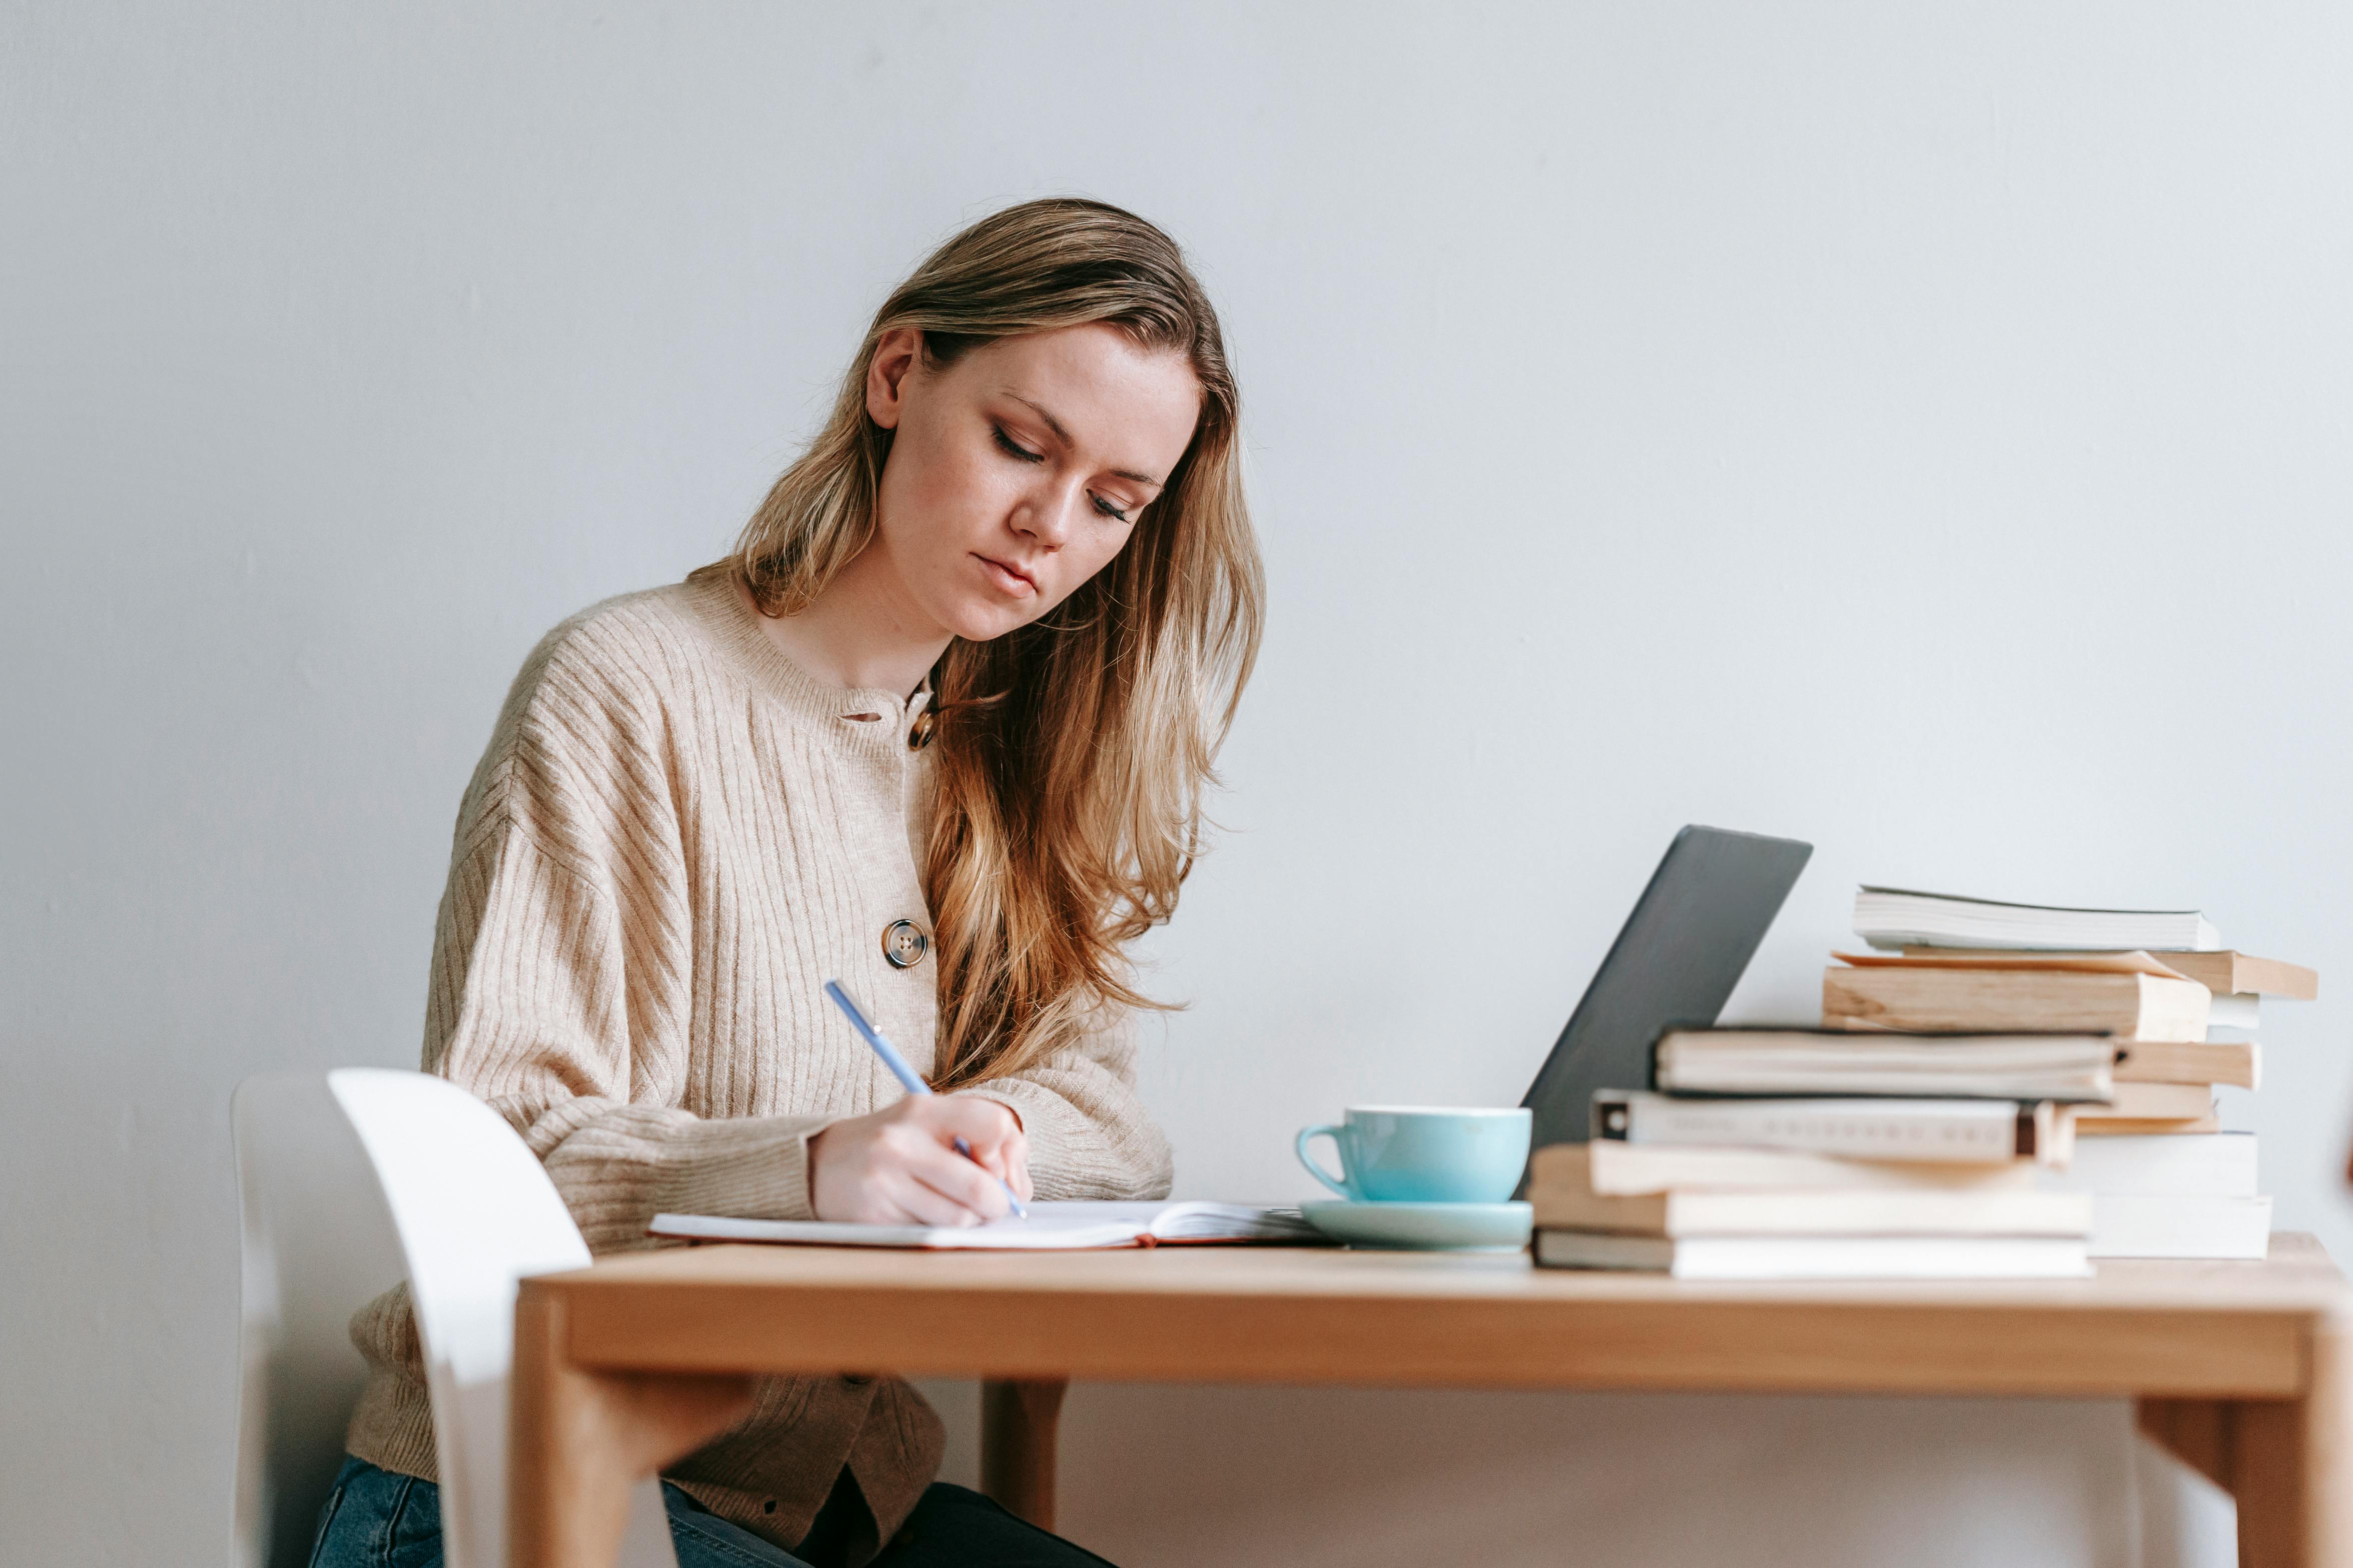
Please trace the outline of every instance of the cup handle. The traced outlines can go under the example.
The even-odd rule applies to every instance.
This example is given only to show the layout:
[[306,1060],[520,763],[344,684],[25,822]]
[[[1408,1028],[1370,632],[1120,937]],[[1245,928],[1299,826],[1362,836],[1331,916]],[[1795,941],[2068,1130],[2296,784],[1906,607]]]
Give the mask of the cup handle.
[[1354,1201],[1358,1196],[1345,1178],[1336,1179],[1325,1171],[1307,1152],[1310,1141],[1321,1135],[1332,1138],[1335,1152],[1340,1154],[1344,1170],[1345,1166],[1345,1148],[1341,1140],[1342,1128],[1334,1124],[1322,1124],[1303,1129],[1295,1137],[1294,1149],[1299,1160],[1318,1181],[1340,1196]]

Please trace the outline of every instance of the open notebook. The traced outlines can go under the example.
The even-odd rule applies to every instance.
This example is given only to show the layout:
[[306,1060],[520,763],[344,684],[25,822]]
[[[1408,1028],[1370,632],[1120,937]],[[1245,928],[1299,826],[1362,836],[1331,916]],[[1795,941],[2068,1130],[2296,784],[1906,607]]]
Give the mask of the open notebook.
[[1268,1208],[1209,1202],[1032,1202],[1029,1220],[1010,1218],[963,1228],[748,1219],[670,1214],[657,1215],[649,1226],[649,1235],[674,1238],[912,1248],[1034,1250],[1102,1248],[1180,1243],[1320,1242],[1324,1239],[1295,1208]]

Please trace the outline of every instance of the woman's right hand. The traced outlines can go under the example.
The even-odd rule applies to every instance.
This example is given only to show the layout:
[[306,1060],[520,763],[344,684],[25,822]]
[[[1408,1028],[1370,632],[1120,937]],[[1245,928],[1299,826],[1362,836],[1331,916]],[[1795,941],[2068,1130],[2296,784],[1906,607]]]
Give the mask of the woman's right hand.
[[[1026,1200],[1030,1192],[1025,1135],[1014,1113],[994,1100],[955,1095],[909,1097],[868,1115],[830,1123],[811,1138],[808,1147],[810,1200],[818,1220],[953,1228],[1005,1216],[1010,1208],[997,1176]],[[960,1135],[976,1156],[968,1161],[952,1147]]]

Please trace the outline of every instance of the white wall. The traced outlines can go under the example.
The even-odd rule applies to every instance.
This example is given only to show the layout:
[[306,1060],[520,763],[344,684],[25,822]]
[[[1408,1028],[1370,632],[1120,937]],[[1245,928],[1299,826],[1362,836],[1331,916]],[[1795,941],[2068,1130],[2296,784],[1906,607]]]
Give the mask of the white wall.
[[[1352,1100],[1514,1100],[1673,827],[1691,819],[1807,837],[1820,849],[1735,1007],[1744,1016],[1801,1016],[1861,878],[2063,900],[2203,904],[2240,944],[2353,976],[2344,794],[2353,523],[2353,25],[2340,7],[1626,5],[1511,8],[129,5],[0,1],[0,1537],[12,1562],[206,1562],[227,1531],[235,1269],[227,1093],[256,1069],[414,1060],[431,917],[457,797],[511,673],[537,633],[576,606],[710,559],[807,428],[873,304],[929,243],[1008,198],[1075,190],[1130,204],[1183,238],[1222,306],[1243,379],[1274,611],[1262,668],[1228,754],[1227,837],[1153,948],[1178,1015],[1146,1074],[1193,1194],[1303,1194],[1286,1135]],[[1067,1515],[1077,1536],[1125,1563],[1610,1559],[1681,1563],[2128,1563],[2128,1451],[2116,1406],[1110,1390],[1073,1395]],[[2281,1222],[2350,1245],[2342,1010],[2329,998],[2267,1025],[2272,1083],[2228,1114],[2260,1131]]]

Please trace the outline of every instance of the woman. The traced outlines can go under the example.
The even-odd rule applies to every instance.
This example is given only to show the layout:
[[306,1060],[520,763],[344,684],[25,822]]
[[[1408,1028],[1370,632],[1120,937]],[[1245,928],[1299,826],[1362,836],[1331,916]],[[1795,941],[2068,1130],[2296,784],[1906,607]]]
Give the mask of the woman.
[[[1026,1199],[1164,1196],[1170,1159],[1134,1093],[1128,941],[1170,914],[1198,845],[1201,792],[1257,647],[1261,574],[1239,478],[1238,397],[1212,308],[1166,235],[1116,207],[1058,199],[1008,208],[949,240],[883,304],[821,434],[769,492],[730,557],[676,585],[609,601],[560,626],[526,661],[461,807],[432,964],[423,1063],[497,1106],[539,1153],[594,1250],[639,1247],[657,1211],[965,1226],[1004,1212],[1003,1182]],[[665,1476],[681,1564],[1095,1562],[962,1489],[934,1484],[943,1428],[918,1394],[894,1379],[791,1378],[765,1383],[750,1418]],[[431,1421],[405,1293],[364,1309],[353,1330],[372,1367],[314,1561],[327,1564],[439,1562]],[[942,1093],[906,1098],[820,993],[838,975]]]

